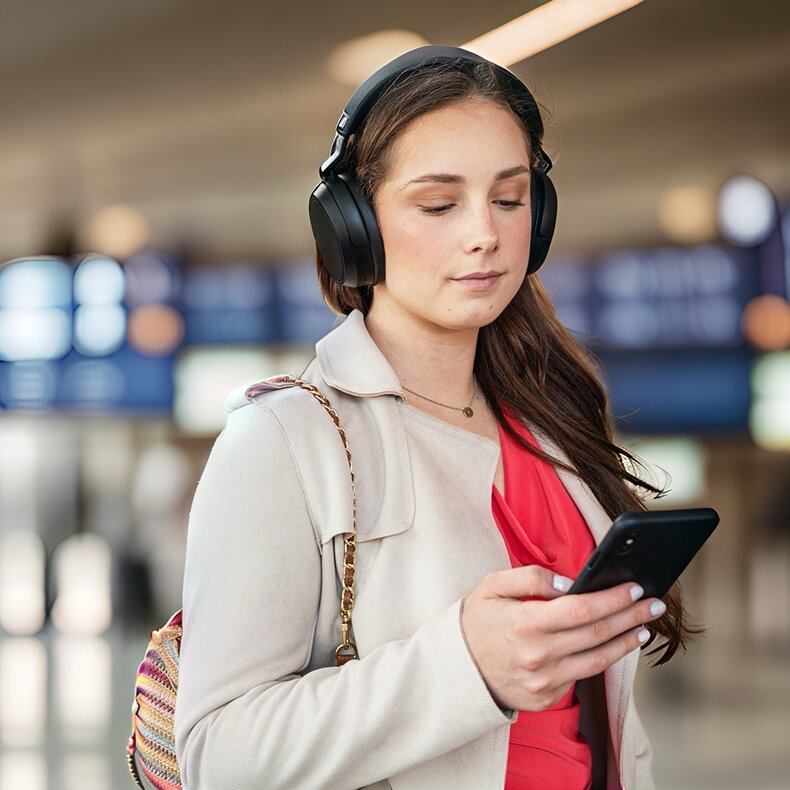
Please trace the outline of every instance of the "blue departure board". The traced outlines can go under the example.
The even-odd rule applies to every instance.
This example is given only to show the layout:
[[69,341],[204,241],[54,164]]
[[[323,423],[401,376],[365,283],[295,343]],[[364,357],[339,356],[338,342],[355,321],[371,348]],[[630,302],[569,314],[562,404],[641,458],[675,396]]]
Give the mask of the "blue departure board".
[[588,259],[561,258],[549,261],[539,275],[553,300],[559,318],[581,341],[597,348],[630,350],[662,348],[735,347],[746,345],[739,323],[745,303],[759,293],[760,271],[754,251],[738,249],[724,245],[702,245],[688,248],[662,248],[618,251]]

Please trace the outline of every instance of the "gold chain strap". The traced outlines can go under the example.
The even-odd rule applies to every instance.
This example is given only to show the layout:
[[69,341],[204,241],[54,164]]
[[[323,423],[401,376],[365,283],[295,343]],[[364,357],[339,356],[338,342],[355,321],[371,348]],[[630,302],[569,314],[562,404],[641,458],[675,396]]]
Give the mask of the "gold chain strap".
[[351,454],[345,431],[342,426],[338,415],[324,394],[310,383],[291,375],[283,375],[272,378],[273,381],[289,381],[310,392],[324,408],[333,420],[343,443],[351,477],[352,503],[352,532],[344,540],[344,554],[341,598],[340,596],[341,632],[341,642],[335,650],[336,664],[341,666],[351,660],[358,658],[357,647],[349,638],[354,599],[356,532],[356,498],[355,477]]

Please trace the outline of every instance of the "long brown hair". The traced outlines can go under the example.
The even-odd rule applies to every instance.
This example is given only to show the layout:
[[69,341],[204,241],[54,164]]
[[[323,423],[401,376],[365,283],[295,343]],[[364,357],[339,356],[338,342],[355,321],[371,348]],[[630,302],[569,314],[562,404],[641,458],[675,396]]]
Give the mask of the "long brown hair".
[[[498,318],[479,330],[474,367],[475,376],[495,416],[507,432],[532,454],[581,476],[611,519],[624,512],[647,509],[642,498],[650,493],[658,497],[664,492],[635,474],[645,466],[638,456],[614,443],[608,396],[598,374],[598,362],[558,320],[552,303],[538,277],[526,276],[519,291]],[[342,166],[353,173],[362,191],[373,205],[377,188],[389,172],[393,143],[409,124],[420,115],[467,98],[484,98],[510,110],[520,122],[533,166],[545,129],[535,106],[526,102],[502,80],[490,63],[454,62],[414,67],[405,72],[379,96],[356,135],[350,139]],[[700,629],[689,625],[677,583],[664,598],[668,608],[664,615],[646,626],[652,632],[648,645],[659,635],[666,640],[650,653],[663,652],[654,662],[662,665]],[[373,288],[342,286],[331,278],[316,247],[317,274],[324,299],[332,310],[344,316],[357,308],[366,315],[373,300]],[[500,403],[529,420],[565,452],[574,469],[530,446],[507,424]]]

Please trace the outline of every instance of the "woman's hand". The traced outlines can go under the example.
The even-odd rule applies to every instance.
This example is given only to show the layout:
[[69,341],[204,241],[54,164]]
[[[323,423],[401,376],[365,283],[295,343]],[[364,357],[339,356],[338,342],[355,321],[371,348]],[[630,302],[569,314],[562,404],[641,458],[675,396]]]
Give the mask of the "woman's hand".
[[[495,572],[487,575],[463,603],[461,624],[469,649],[494,699],[504,709],[539,711],[549,708],[561,698],[575,681],[598,674],[646,641],[649,634],[641,625],[660,616],[666,608],[658,598],[640,600],[644,590],[634,583],[626,583],[603,591],[574,595],[563,595],[570,585],[570,580],[538,566],[532,565]],[[542,600],[521,601],[522,597],[534,597]]]

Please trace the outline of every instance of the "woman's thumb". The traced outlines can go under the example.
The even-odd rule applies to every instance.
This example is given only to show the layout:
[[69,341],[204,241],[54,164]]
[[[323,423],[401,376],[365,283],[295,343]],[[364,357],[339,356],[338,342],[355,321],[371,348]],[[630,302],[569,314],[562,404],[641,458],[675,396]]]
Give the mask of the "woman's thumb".
[[500,597],[517,598],[531,597],[542,598],[555,598],[567,592],[572,583],[571,579],[555,573],[537,565],[529,565],[497,572],[491,575],[491,590],[493,594]]

